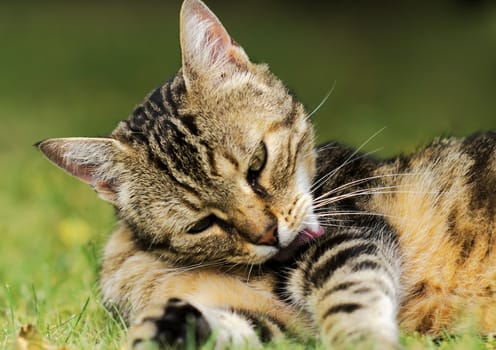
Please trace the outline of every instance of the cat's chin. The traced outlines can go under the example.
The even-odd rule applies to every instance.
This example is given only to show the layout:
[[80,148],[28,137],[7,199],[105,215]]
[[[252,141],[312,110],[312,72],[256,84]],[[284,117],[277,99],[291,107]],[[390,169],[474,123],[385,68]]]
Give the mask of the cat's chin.
[[280,262],[284,262],[290,260],[294,255],[299,248],[320,237],[325,233],[325,229],[321,226],[317,225],[318,226],[310,228],[308,227],[306,228],[298,234],[294,240],[286,247],[280,249],[271,259],[272,260]]

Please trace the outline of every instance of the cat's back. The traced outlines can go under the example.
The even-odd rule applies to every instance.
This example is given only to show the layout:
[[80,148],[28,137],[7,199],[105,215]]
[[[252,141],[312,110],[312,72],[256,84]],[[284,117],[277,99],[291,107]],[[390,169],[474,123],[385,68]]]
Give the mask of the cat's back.
[[[377,168],[373,175],[381,177],[381,190],[370,198],[368,210],[383,214],[398,233],[403,262],[402,283],[404,287],[404,294],[400,308],[400,321],[404,329],[436,333],[445,328],[457,330],[476,325],[484,332],[495,332],[496,326],[496,132],[488,132],[474,135],[465,139],[451,138],[439,139],[424,149],[408,157],[400,157]],[[463,317],[468,319],[460,323]]]

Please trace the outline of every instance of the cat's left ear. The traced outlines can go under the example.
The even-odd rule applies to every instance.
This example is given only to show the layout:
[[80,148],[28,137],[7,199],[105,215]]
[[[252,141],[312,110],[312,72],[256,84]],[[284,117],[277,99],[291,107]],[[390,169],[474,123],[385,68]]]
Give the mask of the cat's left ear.
[[110,138],[59,138],[45,140],[40,142],[35,145],[49,160],[73,176],[86,183],[92,186],[101,198],[111,203],[116,204],[119,188],[118,184],[124,170],[119,166],[119,160],[127,156],[126,148],[117,140]]
[[180,19],[180,29],[183,69],[183,73],[187,82],[206,79],[214,83],[220,83],[222,80],[236,72],[240,72],[247,71],[250,63],[249,59],[243,48],[236,43],[230,36],[219,20],[211,10],[201,0],[185,0],[182,5]]

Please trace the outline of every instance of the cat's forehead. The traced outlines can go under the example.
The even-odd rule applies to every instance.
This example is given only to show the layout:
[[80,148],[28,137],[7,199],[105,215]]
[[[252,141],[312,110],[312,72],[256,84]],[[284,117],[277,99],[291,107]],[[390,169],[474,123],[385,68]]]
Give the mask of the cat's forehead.
[[286,89],[281,82],[263,68],[258,75],[251,73],[243,79],[236,79],[214,89],[207,89],[197,85],[187,87],[181,71],[172,79],[150,93],[128,118],[116,128],[113,135],[133,144],[144,144],[156,154],[183,153],[211,152],[221,148],[235,148],[238,153],[244,150],[251,152],[265,135],[283,126],[287,129],[299,128],[298,122],[305,121],[303,107]]
[[[192,92],[187,94],[187,107],[191,109],[185,114],[192,114],[204,119],[204,123],[218,122],[222,122],[241,125],[247,123],[270,123],[275,121],[290,112],[294,102],[292,97],[280,82],[276,80],[255,78],[252,77],[245,80],[228,82],[223,86],[217,89],[206,89]],[[209,127],[214,127],[217,125],[212,125]]]

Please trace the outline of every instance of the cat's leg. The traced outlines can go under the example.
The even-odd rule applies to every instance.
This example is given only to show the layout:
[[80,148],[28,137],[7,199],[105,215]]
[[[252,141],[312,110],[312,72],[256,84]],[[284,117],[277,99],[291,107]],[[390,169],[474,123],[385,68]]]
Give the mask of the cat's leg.
[[225,307],[214,307],[203,305],[194,305],[190,302],[175,298],[171,298],[164,304],[157,304],[151,305],[138,316],[130,327],[127,346],[131,349],[146,349],[150,343],[163,347],[181,347],[187,344],[199,347],[212,337],[212,341],[216,348],[259,348],[265,342],[282,337],[283,333],[280,324],[269,316],[260,312],[236,310]]
[[151,305],[145,310],[134,320],[130,326],[128,334],[128,349],[135,349],[146,348],[150,343],[154,343],[160,346],[179,346],[184,345],[189,342],[196,347],[206,342],[211,335],[211,328],[203,313],[200,310],[189,303],[176,298],[171,298],[164,304],[155,304]]
[[332,348],[342,348],[393,349],[398,347],[398,334],[396,317],[399,292],[400,261],[394,231],[380,220],[376,220],[376,224],[367,229],[360,227],[329,233],[317,246],[313,247],[304,255],[299,267],[290,276],[287,287],[295,300],[300,303],[312,313],[319,327],[323,343]]
[[188,269],[172,268],[152,254],[137,247],[126,230],[122,229],[114,233],[105,251],[101,279],[102,292],[106,303],[115,305],[129,323],[129,345],[137,349],[145,347],[150,342],[163,346],[184,344],[188,335],[197,343],[202,343],[213,333],[216,347],[221,348],[231,345],[240,347],[244,345],[255,347],[266,341],[282,336],[283,332],[295,333],[300,327],[297,321],[301,319],[291,307],[277,300],[272,291],[272,284],[263,276],[251,276],[249,283],[241,275],[234,271],[224,274],[215,269],[203,268]]
[[[210,296],[211,291],[200,287],[193,293],[183,293],[179,290],[174,291],[184,299],[172,297],[161,303],[154,302],[149,305],[135,317],[132,318],[128,339],[129,348],[136,349],[146,348],[147,343],[156,343],[159,347],[180,346],[193,342],[197,346],[205,343],[213,335],[215,348],[238,347],[257,348],[263,343],[283,337],[285,328],[284,318],[280,319],[272,315],[277,309],[276,305],[269,305],[263,300],[264,296],[247,289],[246,286],[237,285],[241,288],[230,289],[242,298],[257,299],[252,301],[266,305],[244,304],[237,300],[233,300],[232,294],[228,291],[218,291],[226,300],[218,303],[219,296]],[[200,278],[201,283],[208,285],[208,279],[219,281],[220,276]],[[232,281],[227,281],[225,288],[232,288]],[[264,308],[276,307],[272,311]],[[191,286],[190,281],[185,282]]]

